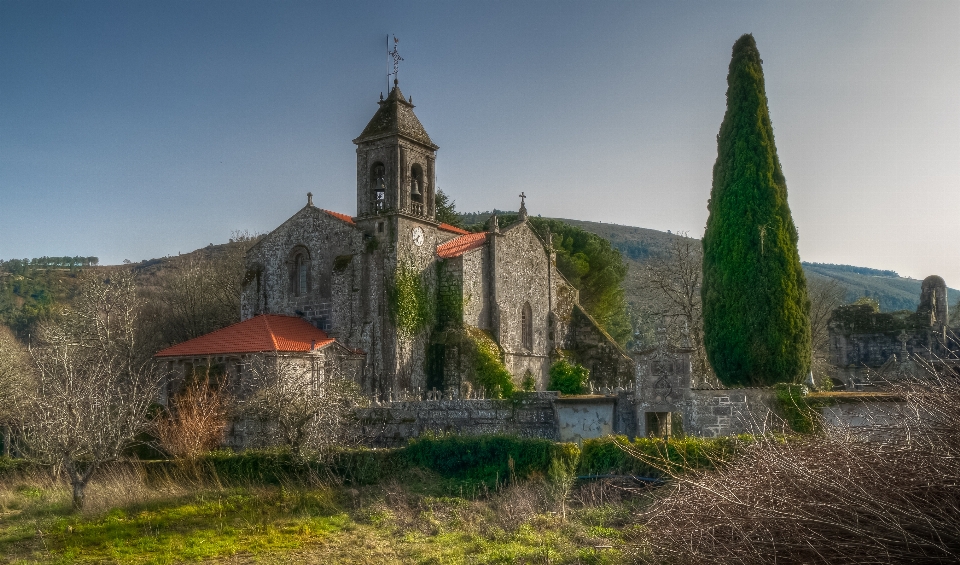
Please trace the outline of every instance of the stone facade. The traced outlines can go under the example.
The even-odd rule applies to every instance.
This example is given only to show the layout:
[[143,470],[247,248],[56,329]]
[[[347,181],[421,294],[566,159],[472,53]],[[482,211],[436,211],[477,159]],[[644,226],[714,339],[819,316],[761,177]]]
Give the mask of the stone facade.
[[661,331],[658,345],[638,352],[635,391],[635,429],[638,436],[665,436],[681,432],[688,435],[711,437],[757,432],[764,428],[775,409],[775,392],[771,389],[760,388],[742,389],[694,389],[691,384],[691,348],[667,344],[665,332]]
[[457,390],[470,378],[471,348],[466,342],[481,334],[493,340],[498,355],[518,386],[531,377],[537,390],[545,389],[550,366],[563,350],[592,370],[596,382],[610,385],[629,381],[633,372],[632,359],[579,307],[577,291],[559,274],[549,242],[542,241],[527,222],[524,202],[518,222],[501,231],[495,227],[488,233],[471,234],[435,220],[435,163],[437,150],[398,87],[393,89],[357,140],[357,216],[347,216],[315,207],[309,194],[306,206],[248,250],[247,273],[242,294],[242,320],[263,313],[299,316],[366,357],[358,382],[368,396],[381,401],[404,390],[422,397],[427,390]]

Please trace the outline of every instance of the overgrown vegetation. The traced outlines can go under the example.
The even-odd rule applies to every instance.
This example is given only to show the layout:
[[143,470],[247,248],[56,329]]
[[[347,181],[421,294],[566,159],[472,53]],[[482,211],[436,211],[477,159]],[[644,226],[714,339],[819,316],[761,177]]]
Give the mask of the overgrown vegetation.
[[[675,487],[639,516],[649,534],[638,547],[637,559],[649,563],[829,563],[833,564],[876,563],[955,563],[960,557],[960,469],[955,463],[960,454],[960,401],[955,373],[933,371],[916,381],[890,384],[889,391],[896,394],[903,403],[888,403],[887,410],[876,413],[877,422],[864,428],[838,429],[788,442],[761,437],[733,460],[711,472],[669,476]],[[898,421],[898,428],[886,427],[884,421]]]
[[720,381],[729,386],[753,386],[798,381],[809,369],[811,355],[809,309],[806,282],[797,251],[798,234],[789,209],[786,184],[776,152],[773,130],[767,105],[761,60],[753,36],[745,33],[734,45],[728,74],[727,109],[717,138],[718,154],[714,169],[708,219],[703,239],[703,278],[702,287],[705,346],[710,363]]
[[512,377],[504,365],[499,347],[493,339],[485,331],[472,327],[466,327],[466,333],[473,346],[475,385],[479,388],[483,389],[487,398],[508,398],[512,396],[515,389]]
[[413,266],[400,262],[394,274],[394,278],[388,290],[389,307],[391,316],[399,335],[405,339],[410,339],[432,322],[434,311],[434,303],[427,290],[420,274]]
[[558,391],[562,393],[571,395],[582,394],[586,391],[586,386],[589,380],[589,370],[579,364],[573,364],[564,359],[560,359],[551,366],[549,372],[550,380],[547,390]]
[[677,438],[637,438],[632,441],[621,435],[583,441],[578,473],[585,475],[606,474],[619,474],[653,478],[662,478],[677,474],[714,469],[730,461],[747,446],[754,443],[754,437],[745,435],[730,437],[708,438],[689,437]]

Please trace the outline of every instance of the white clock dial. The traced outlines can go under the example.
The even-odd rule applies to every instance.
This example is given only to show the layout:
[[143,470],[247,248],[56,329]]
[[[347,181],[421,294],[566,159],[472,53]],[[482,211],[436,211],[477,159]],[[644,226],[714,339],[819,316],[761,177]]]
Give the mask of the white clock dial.
[[414,244],[419,247],[424,243],[424,235],[425,237],[424,230],[420,227],[416,227],[412,233],[412,239]]

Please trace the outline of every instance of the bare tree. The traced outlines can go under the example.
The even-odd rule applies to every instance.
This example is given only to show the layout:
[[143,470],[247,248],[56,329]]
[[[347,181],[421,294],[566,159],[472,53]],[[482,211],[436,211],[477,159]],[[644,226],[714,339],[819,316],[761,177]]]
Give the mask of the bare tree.
[[249,378],[244,378],[241,414],[260,423],[263,443],[287,445],[297,457],[306,449],[319,451],[342,442],[345,438],[346,427],[351,423],[349,416],[352,408],[364,402],[360,389],[352,380],[344,377],[334,363],[324,363],[321,358],[307,359],[276,354],[264,358],[251,364]]
[[115,272],[108,275],[87,274],[81,279],[74,308],[65,312],[58,323],[41,327],[38,344],[31,352],[37,368],[35,376],[26,388],[29,417],[25,419],[23,437],[27,454],[37,460],[62,468],[73,490],[73,506],[77,511],[83,507],[86,486],[103,464],[120,457],[122,453],[148,425],[148,409],[157,395],[160,379],[150,357],[150,352],[140,346],[137,327],[140,304],[132,275],[126,272]]
[[30,371],[29,358],[25,350],[7,326],[0,326],[0,424],[3,437],[3,446],[2,455],[11,456],[11,442],[14,428],[22,417],[23,395],[24,384],[27,380]]
[[639,275],[645,303],[640,305],[641,313],[644,317],[667,325],[668,334],[673,342],[684,340],[682,333],[686,333],[694,352],[692,358],[692,370],[694,377],[702,382],[715,382],[715,377],[707,358],[703,343],[703,325],[700,287],[702,276],[702,250],[700,241],[689,237],[672,239],[665,255],[653,259],[644,265]]
[[147,313],[157,347],[164,347],[191,339],[240,321],[240,299],[243,280],[246,273],[245,253],[259,238],[244,232],[236,232],[228,244],[215,248],[206,248],[172,260],[153,277],[143,276],[143,282],[149,294],[149,305]]
[[184,387],[173,399],[171,403],[154,422],[153,430],[161,449],[178,459],[194,459],[221,444],[229,421],[229,415],[232,405],[230,396],[223,389],[223,383],[211,383],[205,380],[196,379]]
[[829,378],[830,365],[829,360],[829,332],[828,323],[834,310],[845,303],[846,289],[836,280],[822,277],[812,276],[807,278],[808,294],[811,303],[810,318],[812,337],[812,370],[819,383]]

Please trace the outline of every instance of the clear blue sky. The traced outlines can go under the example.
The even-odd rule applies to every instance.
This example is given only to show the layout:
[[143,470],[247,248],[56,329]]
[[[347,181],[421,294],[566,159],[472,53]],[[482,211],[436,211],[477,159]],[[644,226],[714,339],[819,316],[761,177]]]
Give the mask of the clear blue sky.
[[0,0],[0,258],[52,255],[98,255],[106,264],[168,255],[227,240],[233,230],[270,231],[302,206],[310,190],[319,206],[355,214],[355,146],[351,143],[373,114],[386,83],[385,35],[394,33],[401,41],[400,88],[415,101],[419,117],[438,146],[438,183],[463,211],[514,209],[523,190],[531,213],[703,234],[731,46],[742,33],[753,32],[763,59],[770,108],[804,260],[887,268],[918,278],[938,272],[954,287],[960,286],[960,2],[378,2],[364,3],[193,1],[48,2]]

